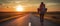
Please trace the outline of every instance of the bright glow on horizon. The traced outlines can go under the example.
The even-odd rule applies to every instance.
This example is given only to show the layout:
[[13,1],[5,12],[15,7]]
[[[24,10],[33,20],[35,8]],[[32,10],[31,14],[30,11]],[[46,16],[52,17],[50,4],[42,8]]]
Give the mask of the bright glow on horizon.
[[23,7],[20,5],[19,4],[16,8],[16,11],[23,11]]

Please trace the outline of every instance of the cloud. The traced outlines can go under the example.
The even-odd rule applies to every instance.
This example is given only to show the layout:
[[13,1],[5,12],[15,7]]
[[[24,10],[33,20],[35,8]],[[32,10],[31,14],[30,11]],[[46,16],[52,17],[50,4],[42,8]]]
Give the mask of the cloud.
[[[6,6],[10,4],[16,5],[18,3],[26,6],[31,8],[34,8],[35,10],[32,10],[35,11],[39,7],[40,3],[42,0],[0,0],[0,5]],[[60,0],[43,0],[43,2],[45,2],[46,6],[48,7],[49,10],[53,10],[52,8],[54,8],[55,10],[60,10],[59,8],[60,8]],[[5,5],[4,5],[5,4]],[[50,8],[51,8],[51,9]]]
[[35,4],[40,4],[41,1],[48,3],[60,3],[60,0],[0,0],[1,3],[8,3],[12,2],[16,1],[14,2],[19,1],[23,3]]
[[60,3],[60,0],[44,0],[44,2],[49,3]]
[[46,6],[51,6],[58,5],[56,6],[60,5],[60,3],[46,3]]

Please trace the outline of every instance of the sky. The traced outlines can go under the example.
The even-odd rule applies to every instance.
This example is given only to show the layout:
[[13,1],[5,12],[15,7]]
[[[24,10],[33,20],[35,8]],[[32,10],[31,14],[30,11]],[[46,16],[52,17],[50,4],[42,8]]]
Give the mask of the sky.
[[20,5],[22,5],[24,7],[24,11],[30,12],[28,11],[32,12],[36,12],[37,11],[37,7],[38,9],[40,4],[42,1],[45,3],[46,7],[48,10],[48,12],[56,11],[60,11],[60,0],[0,0],[0,12],[3,11],[4,13],[4,11],[8,12],[11,11],[15,11],[15,6]]

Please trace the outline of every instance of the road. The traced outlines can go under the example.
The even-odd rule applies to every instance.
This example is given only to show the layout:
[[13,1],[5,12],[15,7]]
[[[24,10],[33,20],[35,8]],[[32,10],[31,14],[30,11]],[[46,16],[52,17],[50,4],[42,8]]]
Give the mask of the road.
[[[33,14],[30,14],[30,18],[31,26],[40,26],[40,21],[39,17]],[[60,24],[57,24],[51,21],[45,20],[44,21],[44,26],[60,26]]]
[[[39,17],[34,15],[35,14],[26,14],[25,16],[21,17],[19,16],[18,18],[10,20],[0,23],[0,26],[29,26],[29,25],[29,21],[31,24],[30,25],[33,26],[40,26],[40,21]],[[60,26],[60,25],[57,24],[50,21],[44,20],[44,26]]]
[[18,18],[10,20],[0,23],[0,26],[28,26],[29,22],[29,18],[28,15],[30,14],[26,14],[26,15],[22,17],[18,16]]

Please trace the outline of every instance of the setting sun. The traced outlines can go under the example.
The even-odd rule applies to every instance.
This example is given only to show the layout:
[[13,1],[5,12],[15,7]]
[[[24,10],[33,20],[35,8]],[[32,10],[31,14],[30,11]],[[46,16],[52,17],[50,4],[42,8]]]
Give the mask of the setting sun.
[[20,5],[19,4],[16,8],[16,11],[23,11],[23,7]]

